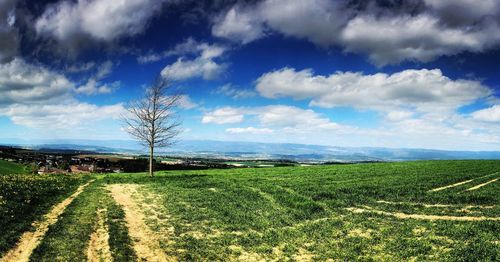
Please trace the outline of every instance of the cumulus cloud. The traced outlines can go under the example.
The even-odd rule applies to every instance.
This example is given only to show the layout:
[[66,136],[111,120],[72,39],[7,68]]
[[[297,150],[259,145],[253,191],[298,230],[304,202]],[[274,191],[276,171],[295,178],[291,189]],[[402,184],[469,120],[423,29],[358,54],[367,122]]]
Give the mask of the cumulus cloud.
[[212,29],[212,34],[215,36],[237,41],[245,44],[260,38],[264,36],[264,27],[259,17],[258,10],[248,9],[238,6],[233,6],[227,13],[220,15]]
[[200,77],[206,80],[213,80],[218,78],[221,73],[225,71],[226,67],[224,64],[219,64],[212,60],[208,59],[204,59],[200,57],[193,60],[187,60],[183,58],[179,58],[177,61],[172,64],[165,67],[161,72],[161,74],[164,78],[176,81],[187,80],[187,79]]
[[52,71],[44,67],[27,63],[21,59],[17,58],[8,63],[0,64],[0,106],[19,103],[45,103],[51,101],[55,101],[67,99],[75,87],[75,85],[63,75]]
[[111,41],[126,36],[132,36],[143,32],[150,19],[161,10],[162,6],[167,0],[138,0],[118,1],[96,0],[80,0],[76,2],[63,0],[55,4],[49,6],[40,17],[36,19],[35,24],[36,31],[40,34],[51,36],[62,42],[70,41],[76,37],[81,37],[83,36],[100,41]]
[[187,42],[177,46],[173,51],[167,52],[171,55],[177,55],[194,54],[198,55],[194,59],[190,59],[183,56],[177,59],[177,61],[163,68],[161,72],[162,77],[175,81],[180,81],[192,78],[201,78],[205,80],[215,80],[226,70],[227,66],[225,63],[220,63],[214,60],[223,55],[226,50],[224,47],[216,45],[211,45],[204,43],[198,43],[188,38]]
[[239,109],[230,107],[224,107],[211,112],[206,113],[203,117],[202,119],[202,123],[209,124],[207,123],[222,124],[230,124],[239,123],[243,121],[244,120],[244,116],[243,112]]
[[396,64],[406,60],[426,62],[443,55],[454,55],[465,51],[480,52],[496,48],[500,45],[500,4],[497,0],[475,1],[471,0],[447,1],[424,0],[393,3],[389,6],[376,3],[353,3],[349,1],[333,1],[321,0],[301,1],[265,0],[252,5],[237,4],[217,18],[212,28],[212,35],[245,44],[263,37],[270,32],[278,32],[284,35],[306,39],[322,47],[342,47],[345,51],[366,54],[376,65]]
[[229,133],[236,134],[251,134],[258,135],[269,134],[273,134],[274,132],[274,130],[267,128],[260,128],[250,127],[247,127],[243,128],[227,128],[225,131]]
[[312,70],[308,69],[297,71],[291,68],[285,68],[264,74],[256,80],[256,89],[262,96],[270,98],[289,97],[296,99],[311,99],[310,105],[328,108],[342,106],[350,106],[361,109],[369,109],[387,111],[404,108],[424,112],[442,112],[451,111],[461,106],[466,105],[478,99],[491,95],[492,91],[477,81],[459,79],[453,80],[443,75],[439,69],[406,70],[391,74],[379,73],[371,75],[365,75],[361,73],[347,72],[338,72],[326,76],[313,74]]
[[81,125],[87,125],[101,120],[110,119],[119,119],[126,111],[122,104],[111,105],[107,106],[100,106],[84,103],[75,102],[67,104],[33,105],[24,104],[24,105],[17,104],[10,107],[2,114],[7,116],[16,124],[33,128],[39,128],[60,129],[64,130],[73,127],[77,127]]
[[[112,93],[120,87],[120,82],[116,81],[110,84],[102,83],[101,80],[109,76],[113,69],[114,63],[108,60],[97,66],[94,75],[91,76],[84,85],[80,86],[75,89],[76,93],[81,94],[89,95],[106,94]],[[88,63],[81,66],[84,68],[76,68],[79,69],[84,69],[83,71],[89,70],[94,67],[95,67],[95,63]],[[87,69],[88,65],[91,65],[89,69]]]
[[472,118],[477,120],[489,122],[493,122],[500,123],[500,105],[494,105],[494,106],[474,112],[472,114]]
[[479,52],[500,44],[500,37],[496,32],[500,31],[499,25],[495,23],[488,23],[481,28],[477,29],[450,28],[442,26],[439,18],[426,14],[415,16],[384,17],[378,18],[370,15],[356,17],[349,22],[340,35],[341,41],[346,51],[353,52],[366,53],[373,62],[379,65],[398,63],[404,60],[415,60],[425,62],[430,61],[441,55],[453,55],[465,51]]
[[8,63],[0,64],[0,115],[7,116],[16,124],[34,128],[62,129],[86,124],[105,119],[115,119],[125,110],[121,104],[100,106],[80,102],[74,98],[74,94],[79,93],[91,94],[98,93],[107,93],[115,86],[97,86],[96,80],[91,80],[84,86],[78,87],[62,74],[51,70],[43,66],[29,63],[19,58],[17,58]]
[[303,109],[298,107],[285,105],[270,105],[272,106],[254,107],[243,108],[227,107],[222,108],[209,112],[205,113],[202,119],[202,123],[225,124],[230,124],[241,123],[248,117],[253,117],[259,122],[261,126],[265,126],[266,128],[279,129],[284,132],[298,133],[302,133],[315,130],[347,130],[351,128],[333,122],[310,109]]
[[19,45],[19,34],[18,30],[15,26],[16,18],[16,8],[17,0],[5,0],[0,2],[0,63],[2,63],[10,61],[14,58],[18,51]]

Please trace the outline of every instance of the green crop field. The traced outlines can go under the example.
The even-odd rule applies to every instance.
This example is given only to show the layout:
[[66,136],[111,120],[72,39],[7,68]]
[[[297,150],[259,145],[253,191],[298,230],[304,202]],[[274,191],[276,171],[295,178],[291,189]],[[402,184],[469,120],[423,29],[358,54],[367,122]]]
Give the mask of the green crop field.
[[[6,180],[0,180],[0,218],[2,230],[9,229],[9,236],[0,238],[0,255],[4,260],[61,261],[239,261],[409,261],[500,261],[500,161],[418,161],[408,162],[299,167],[255,168],[215,170],[158,172],[156,177],[150,178],[143,173],[133,174],[110,174],[79,176],[11,176]],[[16,209],[29,210],[29,206],[38,208],[30,217]]]

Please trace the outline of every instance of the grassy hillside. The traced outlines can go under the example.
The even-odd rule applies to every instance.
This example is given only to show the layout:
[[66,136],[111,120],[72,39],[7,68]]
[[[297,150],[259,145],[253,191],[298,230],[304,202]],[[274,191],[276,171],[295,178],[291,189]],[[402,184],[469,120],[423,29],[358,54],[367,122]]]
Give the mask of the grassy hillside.
[[21,174],[29,172],[28,168],[21,164],[11,162],[3,160],[0,160],[0,175],[15,174]]
[[95,176],[96,181],[69,206],[62,217],[51,226],[31,256],[35,260],[50,260],[57,255],[60,260],[83,261],[94,253],[100,255],[105,251],[116,260],[147,259],[150,255],[185,261],[198,260],[221,261],[292,260],[303,261],[331,259],[345,261],[405,261],[414,259],[421,261],[498,261],[500,257],[500,161],[423,161],[417,162],[322,166],[161,172],[154,179],[142,174],[111,174]]

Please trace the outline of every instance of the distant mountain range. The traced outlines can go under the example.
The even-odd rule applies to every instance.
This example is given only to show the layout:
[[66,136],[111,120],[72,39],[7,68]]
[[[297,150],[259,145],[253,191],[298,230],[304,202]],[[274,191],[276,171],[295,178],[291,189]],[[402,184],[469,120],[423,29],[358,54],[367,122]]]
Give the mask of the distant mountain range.
[[[420,149],[404,149],[361,147],[341,147],[299,144],[281,143],[231,142],[227,141],[200,140],[183,140],[172,148],[158,151],[158,153],[178,156],[191,157],[246,159],[284,159],[300,161],[312,161],[316,162],[339,161],[392,161],[415,160],[448,159],[500,159],[500,151],[455,151]],[[58,140],[44,140],[38,139],[34,140],[22,139],[0,139],[0,145],[9,145],[37,149],[51,149],[85,151],[104,153],[140,154],[147,153],[137,142],[130,140],[72,140],[68,139]]]

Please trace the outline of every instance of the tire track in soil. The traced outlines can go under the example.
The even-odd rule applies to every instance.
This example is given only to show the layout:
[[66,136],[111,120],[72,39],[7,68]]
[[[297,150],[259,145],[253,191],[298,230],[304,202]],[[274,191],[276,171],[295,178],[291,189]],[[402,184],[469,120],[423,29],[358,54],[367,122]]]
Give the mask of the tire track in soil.
[[434,221],[438,220],[455,221],[500,221],[500,217],[496,217],[474,216],[476,217],[468,216],[446,216],[436,215],[414,214],[409,214],[398,212],[389,212],[378,210],[373,209],[369,207],[362,208],[353,207],[347,208],[347,210],[357,214],[364,213],[371,213],[383,215],[390,216],[401,219],[406,219],[427,220]]
[[146,218],[140,207],[132,196],[138,192],[139,185],[133,184],[113,184],[107,186],[107,188],[116,202],[121,205],[125,214],[125,218],[128,230],[133,242],[133,247],[139,260],[144,261],[178,261],[175,257],[168,256],[161,248],[159,244],[160,243],[159,238],[145,223]]
[[95,180],[92,180],[87,183],[78,187],[78,189],[70,196],[58,204],[53,207],[50,212],[45,215],[43,220],[37,221],[33,223],[34,231],[28,231],[23,234],[18,242],[15,247],[10,250],[4,257],[0,259],[0,262],[14,261],[19,262],[29,261],[29,259],[34,249],[38,246],[40,242],[43,238],[51,225],[55,224],[58,220],[58,218],[65,210],[68,205],[71,204],[74,199],[83,192],[85,188]]
[[99,209],[97,212],[97,225],[95,230],[92,234],[89,241],[87,251],[87,261],[93,262],[108,261],[113,261],[110,249],[109,242],[109,233],[108,228],[106,220],[107,209]]
[[499,180],[499,178],[496,178],[494,179],[481,184],[477,185],[466,190],[467,191],[471,191],[476,190],[491,183],[495,182]]
[[441,191],[446,189],[456,187],[465,184],[469,183],[477,179],[478,179],[494,175],[500,173],[500,172],[496,172],[487,175],[475,178],[469,180],[463,181],[453,184],[445,186],[432,189],[427,192],[436,192]]

